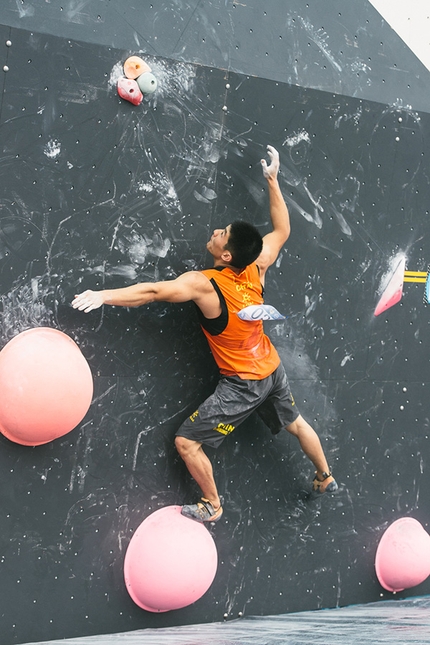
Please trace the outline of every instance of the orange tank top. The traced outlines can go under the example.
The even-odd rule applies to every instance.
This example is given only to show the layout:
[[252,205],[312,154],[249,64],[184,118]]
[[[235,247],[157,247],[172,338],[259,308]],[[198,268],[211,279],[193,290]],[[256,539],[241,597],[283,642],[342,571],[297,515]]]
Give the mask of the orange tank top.
[[243,379],[258,380],[265,378],[274,372],[280,363],[279,355],[264,331],[262,320],[248,321],[241,320],[237,315],[240,310],[250,305],[258,305],[263,303],[263,289],[261,284],[257,265],[253,263],[237,274],[229,267],[220,267],[201,271],[211,282],[219,297],[222,310],[221,315],[215,319],[206,319],[198,308],[201,325],[221,374],[228,376],[236,375]]

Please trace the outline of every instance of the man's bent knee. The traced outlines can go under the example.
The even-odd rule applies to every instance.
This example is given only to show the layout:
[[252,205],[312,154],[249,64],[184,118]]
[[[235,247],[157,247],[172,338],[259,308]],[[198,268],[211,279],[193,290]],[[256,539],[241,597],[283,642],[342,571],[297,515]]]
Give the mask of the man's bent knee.
[[175,436],[175,445],[178,452],[181,457],[184,457],[191,453],[195,452],[201,447],[201,443],[181,436]]

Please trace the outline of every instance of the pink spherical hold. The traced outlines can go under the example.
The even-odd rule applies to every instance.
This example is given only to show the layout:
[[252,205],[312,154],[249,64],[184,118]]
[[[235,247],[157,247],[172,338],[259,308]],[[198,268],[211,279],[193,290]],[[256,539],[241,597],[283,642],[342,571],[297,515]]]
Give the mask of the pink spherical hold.
[[75,342],[63,332],[51,328],[41,327],[24,331],[7,343],[0,353],[0,431],[10,440],[23,445],[34,446],[46,443],[66,434],[76,427],[88,411],[93,396],[93,381],[91,372],[87,362]]
[[413,587],[423,582],[430,574],[430,536],[418,521],[412,518],[400,518],[388,527],[381,539],[377,551],[375,561],[376,574],[381,585],[388,591],[396,592]]
[[139,105],[143,99],[143,95],[136,81],[131,79],[120,77],[118,80],[117,90],[120,97],[124,99],[129,101],[135,105]]
[[205,526],[182,516],[180,506],[169,506],[156,511],[143,521],[134,534],[127,549],[124,565],[124,576],[127,589],[134,602],[143,609],[152,612],[164,612],[188,606],[200,598],[209,588],[216,574],[218,558],[214,540]]

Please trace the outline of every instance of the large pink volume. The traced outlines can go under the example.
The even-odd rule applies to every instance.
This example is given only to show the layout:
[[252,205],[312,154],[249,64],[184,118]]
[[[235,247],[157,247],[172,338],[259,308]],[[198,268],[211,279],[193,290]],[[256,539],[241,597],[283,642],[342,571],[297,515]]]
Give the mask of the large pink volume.
[[390,525],[383,535],[378,546],[375,561],[376,574],[381,585],[388,591],[396,592],[413,587],[423,582],[430,574],[430,537],[421,524],[413,518],[406,517],[398,519]]
[[10,440],[23,445],[34,446],[49,442],[73,430],[80,422],[88,411],[93,395],[93,380],[89,366],[76,343],[68,336],[62,332],[51,328],[41,327],[24,331],[7,343],[0,353],[0,431]]
[[216,545],[206,526],[181,516],[181,506],[168,506],[154,512],[141,523],[131,540],[126,553],[124,565],[124,574],[126,587],[133,601],[140,607],[151,612],[164,612],[185,607],[199,599],[210,588],[216,573],[218,560]]

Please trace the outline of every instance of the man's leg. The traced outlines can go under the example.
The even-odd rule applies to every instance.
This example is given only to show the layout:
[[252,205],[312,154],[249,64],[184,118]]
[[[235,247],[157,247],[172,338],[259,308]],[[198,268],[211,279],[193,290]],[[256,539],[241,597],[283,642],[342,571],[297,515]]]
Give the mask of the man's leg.
[[211,462],[203,450],[201,443],[186,438],[181,436],[176,436],[175,440],[175,444],[179,454],[184,461],[190,474],[199,486],[202,492],[203,497],[209,501],[216,513],[220,507],[220,501],[217,489],[213,475],[213,470]]
[[[320,483],[318,486],[319,492],[323,493],[331,483],[335,482],[333,475],[326,477],[326,474],[330,473],[330,469],[321,445],[320,439],[315,431],[304,419],[300,414],[295,421],[285,429],[297,438],[303,451],[313,464],[316,470],[316,478]],[[334,485],[329,488],[329,492],[334,492],[338,487]]]

